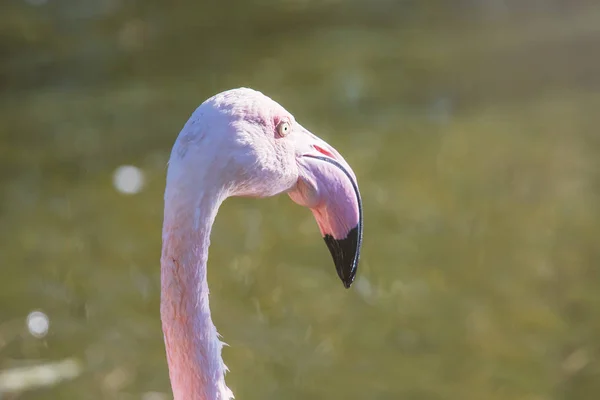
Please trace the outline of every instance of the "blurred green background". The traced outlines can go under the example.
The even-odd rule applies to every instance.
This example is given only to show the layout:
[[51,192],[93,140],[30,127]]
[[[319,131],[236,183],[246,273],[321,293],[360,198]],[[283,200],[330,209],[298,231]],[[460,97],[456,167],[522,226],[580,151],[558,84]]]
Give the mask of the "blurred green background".
[[222,207],[213,230],[209,269],[213,318],[226,343],[223,356],[231,370],[226,379],[238,399],[579,400],[600,398],[600,47],[600,3],[594,0],[261,0],[181,1],[137,0],[3,0],[0,6],[0,399],[122,399],[163,400],[171,398],[159,314],[159,262],[165,170],[170,148],[189,115],[204,99],[222,90],[245,85],[262,91],[289,109],[302,124],[335,146],[355,169],[365,208],[365,239],[358,279],[351,290],[343,289],[311,213],[282,196],[265,200],[231,199]]

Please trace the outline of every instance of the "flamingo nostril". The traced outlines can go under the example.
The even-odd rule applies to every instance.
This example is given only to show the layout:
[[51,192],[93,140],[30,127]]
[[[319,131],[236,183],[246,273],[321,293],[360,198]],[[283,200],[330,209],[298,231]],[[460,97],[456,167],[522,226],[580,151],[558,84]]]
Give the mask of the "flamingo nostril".
[[335,157],[332,153],[327,150],[320,147],[321,146],[314,145],[313,146],[315,149],[316,150],[322,154],[326,155],[328,157],[335,159]]

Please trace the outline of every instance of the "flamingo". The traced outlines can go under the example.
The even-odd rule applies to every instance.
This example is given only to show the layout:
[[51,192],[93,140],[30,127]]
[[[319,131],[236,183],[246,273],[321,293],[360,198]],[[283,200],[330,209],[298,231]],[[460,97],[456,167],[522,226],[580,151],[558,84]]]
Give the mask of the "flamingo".
[[161,260],[161,317],[171,386],[175,400],[228,400],[234,397],[223,378],[227,369],[221,357],[222,343],[211,318],[207,277],[207,262],[211,228],[221,204],[229,196],[240,196],[260,198],[286,193],[294,202],[311,210],[332,256],[338,275],[346,288],[350,287],[356,275],[362,239],[362,205],[355,175],[349,165],[335,149],[300,125],[291,114],[275,101],[260,92],[245,87],[219,93],[203,102],[193,113],[177,137],[170,156],[166,180]]

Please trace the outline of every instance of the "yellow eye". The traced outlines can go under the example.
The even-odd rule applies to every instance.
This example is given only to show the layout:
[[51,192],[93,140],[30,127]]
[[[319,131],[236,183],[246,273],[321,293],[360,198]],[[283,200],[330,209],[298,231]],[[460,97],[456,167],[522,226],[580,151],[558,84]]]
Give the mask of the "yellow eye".
[[280,136],[283,137],[287,136],[290,133],[291,129],[289,122],[283,121],[277,125],[277,131]]

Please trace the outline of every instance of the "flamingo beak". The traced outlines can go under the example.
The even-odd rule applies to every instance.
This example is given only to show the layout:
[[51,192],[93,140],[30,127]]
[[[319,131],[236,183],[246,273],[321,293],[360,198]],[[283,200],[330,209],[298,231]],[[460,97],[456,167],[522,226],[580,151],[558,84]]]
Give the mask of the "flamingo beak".
[[296,134],[299,175],[298,183],[288,193],[292,200],[298,204],[310,208],[315,218],[325,242],[330,250],[338,275],[346,288],[350,287],[356,276],[362,241],[362,208],[361,199],[355,175],[351,168],[339,153],[324,141],[302,128],[302,132]]

